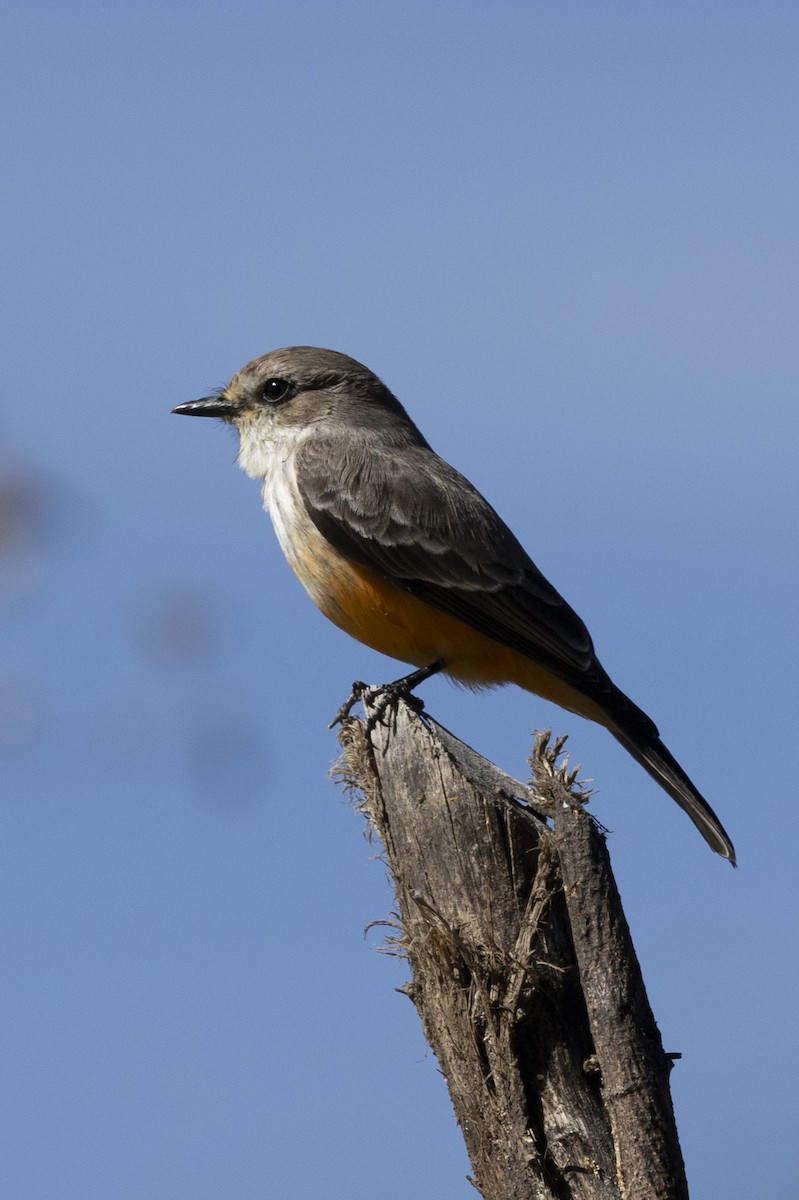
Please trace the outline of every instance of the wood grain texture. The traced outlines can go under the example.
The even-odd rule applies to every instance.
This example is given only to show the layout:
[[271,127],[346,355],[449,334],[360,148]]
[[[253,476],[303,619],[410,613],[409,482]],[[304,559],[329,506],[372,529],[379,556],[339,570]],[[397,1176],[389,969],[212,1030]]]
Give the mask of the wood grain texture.
[[[602,843],[546,743],[540,742],[533,760],[538,782],[536,790],[511,779],[442,728],[401,702],[385,723],[368,732],[365,722],[350,717],[342,726],[340,775],[358,794],[362,808],[381,841],[394,880],[401,927],[392,947],[407,956],[413,977],[407,988],[444,1074],[472,1164],[474,1185],[486,1200],[681,1200],[687,1198],[668,1091],[668,1066],[648,1004],[615,886],[595,870],[595,852],[587,850],[585,826]],[[660,1166],[655,1171],[642,1169],[651,1145]]]

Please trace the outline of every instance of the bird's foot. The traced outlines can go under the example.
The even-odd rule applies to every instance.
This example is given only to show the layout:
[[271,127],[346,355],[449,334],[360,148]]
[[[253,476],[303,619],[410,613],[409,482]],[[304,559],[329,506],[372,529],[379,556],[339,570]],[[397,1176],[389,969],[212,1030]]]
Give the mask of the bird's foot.
[[398,680],[366,690],[361,697],[367,710],[366,732],[369,733],[379,725],[384,724],[388,715],[396,710],[400,702],[404,702],[417,714],[424,712],[424,702],[412,693],[413,682],[408,682],[413,678],[409,676]]
[[352,685],[350,694],[348,698],[340,707],[327,727],[330,730],[334,729],[337,725],[342,723],[349,717],[351,710],[357,702],[365,698],[367,694],[378,689],[370,688],[363,681],[354,681]]
[[436,662],[387,684],[371,687],[360,681],[354,682],[348,700],[341,706],[328,727],[331,729],[348,718],[355,704],[360,700],[369,710],[366,726],[368,733],[378,725],[382,724],[387,713],[401,701],[407,703],[415,712],[420,713],[424,710],[424,702],[412,694],[414,688],[441,670],[444,663]]

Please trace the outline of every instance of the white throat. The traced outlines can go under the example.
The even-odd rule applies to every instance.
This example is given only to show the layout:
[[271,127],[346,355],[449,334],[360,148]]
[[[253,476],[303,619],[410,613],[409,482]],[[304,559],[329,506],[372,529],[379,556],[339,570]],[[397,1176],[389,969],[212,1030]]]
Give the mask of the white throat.
[[236,460],[249,477],[262,479],[262,497],[264,509],[269,513],[280,545],[290,562],[294,559],[296,532],[304,514],[302,502],[297,488],[295,464],[297,450],[309,434],[307,429],[264,427],[258,423],[248,423],[240,428],[240,449]]

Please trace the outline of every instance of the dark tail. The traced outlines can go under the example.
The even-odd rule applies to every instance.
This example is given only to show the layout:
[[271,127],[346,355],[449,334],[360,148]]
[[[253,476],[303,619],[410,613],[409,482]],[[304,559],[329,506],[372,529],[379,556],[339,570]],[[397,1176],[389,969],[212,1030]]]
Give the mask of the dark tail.
[[716,815],[663,743],[658,739],[632,738],[617,729],[611,727],[611,731],[620,743],[673,798],[688,815],[712,849],[736,866],[735,850],[730,839]]

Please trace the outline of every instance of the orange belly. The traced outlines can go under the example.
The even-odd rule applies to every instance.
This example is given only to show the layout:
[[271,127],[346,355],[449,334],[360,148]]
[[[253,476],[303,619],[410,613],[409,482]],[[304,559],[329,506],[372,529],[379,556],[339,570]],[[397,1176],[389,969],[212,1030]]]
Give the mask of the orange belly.
[[608,717],[595,703],[557,678],[548,669],[415,596],[382,577],[343,558],[320,540],[311,553],[293,546],[288,561],[321,612],[348,634],[383,654],[421,668],[437,661],[444,662],[444,673],[457,680],[476,686],[495,686],[511,683],[600,723],[608,725]]

